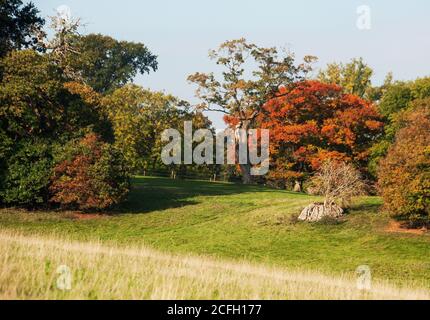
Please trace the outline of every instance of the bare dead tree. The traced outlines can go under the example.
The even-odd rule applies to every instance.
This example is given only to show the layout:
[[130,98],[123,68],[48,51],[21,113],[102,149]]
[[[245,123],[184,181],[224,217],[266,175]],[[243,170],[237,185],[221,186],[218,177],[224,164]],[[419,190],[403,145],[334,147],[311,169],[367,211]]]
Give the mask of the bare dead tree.
[[327,207],[336,204],[344,208],[349,205],[354,197],[365,194],[365,185],[358,170],[352,165],[347,163],[328,160],[321,167],[311,180],[311,187],[314,193],[320,195],[324,196],[324,206]]
[[80,53],[78,49],[73,44],[76,37],[80,35],[79,30],[82,26],[81,18],[76,18],[65,16],[59,12],[57,15],[49,17],[51,21],[50,27],[54,32],[52,39],[47,39],[47,34],[43,31],[38,31],[37,36],[39,46],[51,55],[53,61],[63,69],[64,73],[67,77],[78,81],[83,82],[82,76],[77,71],[70,67],[69,60],[71,55],[79,55]]
[[298,219],[305,221],[318,221],[326,217],[337,219],[342,216],[344,212],[344,208],[350,204],[355,196],[365,195],[365,184],[361,178],[360,173],[350,164],[328,160],[324,163],[320,169],[311,180],[311,187],[312,193],[324,196],[324,203],[314,203],[306,207],[301,213]]

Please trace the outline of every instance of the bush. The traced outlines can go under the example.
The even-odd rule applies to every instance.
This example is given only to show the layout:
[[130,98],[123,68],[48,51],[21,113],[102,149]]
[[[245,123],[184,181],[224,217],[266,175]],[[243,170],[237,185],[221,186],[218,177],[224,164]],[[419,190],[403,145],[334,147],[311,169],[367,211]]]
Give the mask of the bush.
[[400,220],[405,220],[409,222],[411,226],[418,226],[429,223],[430,219],[430,99],[416,101],[412,106],[410,110],[404,114],[402,119],[404,124],[403,128],[398,131],[394,144],[390,149],[386,157],[381,161],[378,173],[379,180],[378,185],[380,193],[384,200],[385,209],[390,212],[392,216]]
[[31,139],[22,141],[16,146],[12,156],[5,161],[6,167],[3,178],[2,189],[0,196],[5,204],[32,207],[46,203],[48,199],[48,194],[49,178],[51,174],[52,162],[51,149],[50,144],[45,141]]
[[326,160],[317,172],[311,179],[308,191],[312,194],[320,195],[324,196],[324,207],[329,207],[333,205],[337,205],[343,208],[347,207],[351,202],[354,197],[365,194],[365,185],[358,170],[352,165],[347,163],[331,160]]
[[103,210],[119,203],[127,194],[129,190],[129,175],[123,157],[112,145],[102,142],[97,135],[91,133],[86,135],[83,139],[77,139],[73,140],[60,149],[55,158],[55,166],[50,189],[52,195],[50,202],[60,205],[63,208],[85,210]]

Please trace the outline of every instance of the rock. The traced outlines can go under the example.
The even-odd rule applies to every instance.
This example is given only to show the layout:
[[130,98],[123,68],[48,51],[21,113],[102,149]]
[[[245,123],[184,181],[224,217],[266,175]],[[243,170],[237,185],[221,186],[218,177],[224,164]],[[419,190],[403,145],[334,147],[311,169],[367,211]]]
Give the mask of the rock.
[[320,220],[325,217],[336,218],[343,216],[344,210],[336,204],[325,206],[321,203],[315,203],[310,205],[303,210],[298,218],[299,220],[304,221],[316,222]]

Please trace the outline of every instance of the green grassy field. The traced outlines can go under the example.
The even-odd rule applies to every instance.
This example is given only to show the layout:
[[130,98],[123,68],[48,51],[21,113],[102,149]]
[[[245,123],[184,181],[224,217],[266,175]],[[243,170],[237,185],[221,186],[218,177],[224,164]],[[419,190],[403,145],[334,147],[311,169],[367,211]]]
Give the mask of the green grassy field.
[[310,196],[260,187],[198,181],[185,181],[156,178],[135,178],[129,201],[114,212],[106,215],[83,217],[71,212],[64,213],[52,212],[35,212],[31,213],[10,209],[0,211],[0,228],[4,231],[17,232],[21,234],[41,234],[45,236],[61,236],[81,241],[100,240],[107,245],[124,246],[131,245],[136,246],[143,245],[162,251],[177,254],[195,254],[230,260],[242,260],[272,266],[333,274],[353,275],[359,265],[369,265],[374,279],[389,280],[398,285],[414,284],[430,289],[430,235],[386,232],[390,219],[380,211],[380,198],[368,197],[361,199],[342,221],[335,223],[305,223],[295,221],[301,209],[317,199]]

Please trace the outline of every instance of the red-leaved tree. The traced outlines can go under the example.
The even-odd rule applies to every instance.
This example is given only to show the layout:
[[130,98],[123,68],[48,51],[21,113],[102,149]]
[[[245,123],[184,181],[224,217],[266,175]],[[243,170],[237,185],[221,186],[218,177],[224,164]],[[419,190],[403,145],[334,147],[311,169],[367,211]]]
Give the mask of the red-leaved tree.
[[83,138],[70,141],[60,151],[57,157],[51,184],[50,189],[52,196],[50,201],[64,208],[84,210],[104,210],[120,202],[127,194],[129,190],[129,177],[127,168],[122,155],[111,145],[101,141],[97,135],[90,133]]
[[258,121],[262,128],[270,129],[271,143],[271,168],[269,179],[283,183],[303,180],[307,174],[316,171],[326,159],[332,159],[340,161],[353,162],[360,168],[365,168],[369,153],[369,147],[379,136],[383,128],[380,115],[372,104],[354,95],[343,93],[342,88],[336,85],[322,83],[318,81],[301,81],[292,90],[280,89],[279,97],[272,99],[265,104],[263,113],[259,114]]

